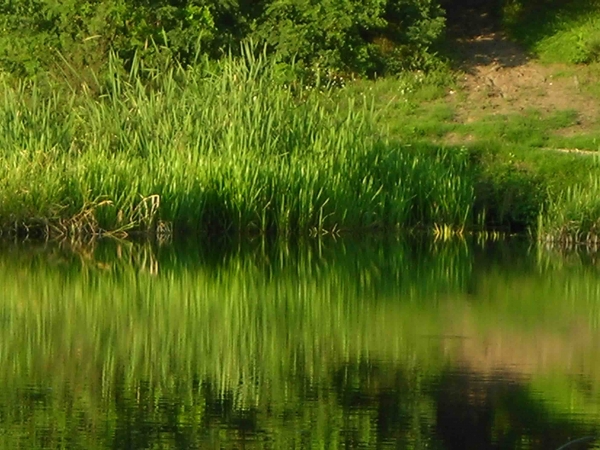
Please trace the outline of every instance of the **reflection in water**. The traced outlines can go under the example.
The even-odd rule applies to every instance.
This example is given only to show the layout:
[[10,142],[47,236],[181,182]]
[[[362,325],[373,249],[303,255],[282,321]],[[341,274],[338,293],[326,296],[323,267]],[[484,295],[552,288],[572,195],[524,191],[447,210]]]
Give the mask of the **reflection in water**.
[[[260,242],[162,246],[109,242],[81,248],[5,246],[0,253],[0,448],[180,448],[309,448],[552,449],[578,437],[600,435],[600,309],[599,269],[594,255],[558,254],[512,242],[479,244],[394,241],[353,242],[341,240],[282,244]],[[600,448],[589,441],[575,448]]]

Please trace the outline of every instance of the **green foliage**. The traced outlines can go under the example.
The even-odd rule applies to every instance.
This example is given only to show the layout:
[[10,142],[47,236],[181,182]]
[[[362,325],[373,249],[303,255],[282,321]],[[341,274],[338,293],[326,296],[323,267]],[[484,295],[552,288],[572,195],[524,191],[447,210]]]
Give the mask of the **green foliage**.
[[596,158],[594,170],[586,180],[568,187],[550,198],[548,204],[538,220],[538,235],[547,240],[563,243],[578,243],[585,242],[597,244],[600,240],[600,178],[598,173],[600,169],[600,159]]
[[393,42],[398,42],[402,44],[391,49],[391,57],[388,68],[390,72],[398,72],[404,69],[431,69],[437,67],[437,60],[431,50],[432,45],[437,42],[444,32],[445,26],[444,12],[436,0],[396,0],[388,4],[387,15],[388,24],[387,37]]
[[157,45],[168,45],[168,53],[185,60],[192,58],[200,51],[201,46],[206,46],[205,51],[213,50],[220,42],[227,41],[227,36],[224,32],[217,37],[215,19],[222,19],[231,11],[215,9],[213,3],[200,0],[191,0],[178,7],[167,1],[152,2],[120,0],[95,1],[91,0],[82,1],[26,0],[18,2],[6,2],[0,12],[0,23],[4,32],[0,38],[0,62],[6,70],[19,75],[33,75],[49,68],[57,68],[55,62],[63,57],[75,72],[88,68],[96,71],[101,67],[105,66],[111,49],[121,56],[126,63],[130,63],[136,51],[151,61],[157,55]]
[[0,65],[9,72],[30,76],[56,66],[60,54],[76,73],[90,67],[95,70],[106,65],[110,51],[115,51],[126,67],[130,66],[135,54],[149,65],[157,65],[166,57],[174,57],[184,65],[193,63],[200,54],[214,58],[238,49],[241,42],[249,39],[267,44],[287,62],[297,59],[311,70],[351,71],[372,74],[421,65],[423,61],[430,61],[429,48],[441,34],[444,24],[441,10],[434,0],[371,0],[367,2],[356,0],[270,0],[261,2],[208,0],[160,0],[156,1],[120,0],[93,1],[26,0],[17,2],[5,2],[0,11],[0,22],[3,32],[0,38]]
[[510,153],[508,158],[490,153],[480,162],[481,168],[475,190],[476,202],[475,200],[474,215],[487,226],[507,228],[511,231],[521,232],[533,228],[546,197],[546,186],[541,177],[530,167]]
[[590,63],[600,61],[600,2],[596,0],[576,0],[565,2],[553,0],[537,0],[533,1],[519,0],[507,1],[504,10],[504,20],[511,34],[535,53],[544,61],[570,63]]
[[407,68],[424,67],[431,46],[440,36],[444,27],[443,14],[437,3],[431,0],[371,0],[367,1],[349,0],[306,1],[302,0],[274,0],[266,10],[264,21],[258,28],[256,34],[275,47],[283,57],[299,59],[308,63],[316,63],[335,70],[350,70],[361,73],[378,74],[400,71]]
[[370,0],[366,2],[351,0],[331,0],[319,1],[297,0],[273,0],[266,9],[263,21],[258,27],[254,35],[260,38],[276,49],[282,57],[290,60],[294,58],[303,62],[313,63],[335,69],[340,69],[348,67],[361,68],[374,71],[375,67],[368,67],[373,61],[375,46],[365,38],[366,34],[376,35],[386,28],[387,23],[383,16],[387,0]]
[[158,231],[162,225],[172,225],[176,231],[187,230],[275,233],[282,235],[316,233],[345,229],[445,226],[463,230],[469,218],[472,201],[472,178],[465,153],[407,147],[384,140],[375,124],[377,118],[368,100],[347,103],[343,108],[325,91],[281,82],[280,67],[274,60],[247,50],[244,59],[227,58],[217,65],[198,66],[193,69],[169,69],[154,74],[149,87],[138,77],[136,68],[126,77],[115,72],[99,97],[88,92],[42,94],[34,83],[33,88],[4,86],[4,103],[0,105],[0,122],[7,124],[0,138],[0,180],[0,227],[15,228],[57,227],[62,233],[84,235],[101,231],[124,231],[131,229]]

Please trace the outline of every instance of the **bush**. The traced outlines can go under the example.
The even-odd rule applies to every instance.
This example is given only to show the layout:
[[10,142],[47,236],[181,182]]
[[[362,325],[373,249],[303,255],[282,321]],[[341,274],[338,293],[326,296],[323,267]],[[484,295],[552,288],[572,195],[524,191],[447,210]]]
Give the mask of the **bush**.
[[442,33],[444,25],[443,13],[436,0],[263,0],[258,2],[247,0],[103,0],[22,0],[18,2],[6,2],[0,9],[0,21],[3,31],[0,41],[0,65],[9,72],[29,76],[60,67],[55,61],[68,63],[77,74],[90,69],[97,71],[106,65],[110,51],[115,51],[125,66],[130,65],[136,54],[150,66],[158,63],[166,54],[168,58],[174,57],[184,65],[193,63],[198,54],[216,58],[240,47],[240,43],[248,39],[267,44],[269,49],[280,54],[285,62],[295,59],[308,68],[324,67],[336,71],[350,71],[367,74],[395,71],[414,66],[425,60],[431,45]]
[[216,19],[227,15],[229,11],[212,7],[202,0],[187,1],[184,5],[176,6],[167,1],[147,1],[109,0],[100,2],[92,0],[26,0],[5,4],[0,11],[0,22],[4,32],[0,39],[0,63],[4,69],[22,76],[32,76],[44,70],[57,68],[56,61],[64,61],[77,72],[87,68],[97,71],[106,64],[110,50],[114,50],[127,64],[136,52],[151,60],[157,53],[157,47],[153,43],[168,44],[169,50],[183,60],[188,60],[197,53],[201,45],[207,46],[202,51],[210,51],[217,46],[217,41],[227,41],[228,35],[217,33]]
[[431,46],[440,36],[444,28],[443,12],[435,0],[327,0],[319,2],[300,0],[274,0],[267,8],[255,35],[267,42],[288,60],[294,57],[309,65],[320,65],[331,69],[372,75],[399,71],[417,66],[425,60]]

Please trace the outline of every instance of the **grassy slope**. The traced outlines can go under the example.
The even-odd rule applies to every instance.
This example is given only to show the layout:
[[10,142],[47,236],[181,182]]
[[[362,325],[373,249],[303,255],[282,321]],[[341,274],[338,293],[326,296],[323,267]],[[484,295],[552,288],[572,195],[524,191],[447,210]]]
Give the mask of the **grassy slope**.
[[[566,78],[575,80],[576,86],[573,93],[587,100],[562,109],[535,108],[535,95],[545,96],[544,86],[539,86],[540,92],[525,92],[521,94],[531,106],[524,109],[518,107],[521,98],[509,98],[504,112],[479,112],[465,121],[464,102],[474,101],[467,91],[473,86],[465,86],[458,81],[463,76],[442,68],[438,73],[405,75],[396,80],[357,83],[353,87],[358,93],[371,92],[378,101],[377,105],[391,135],[410,144],[425,143],[449,147],[464,146],[482,163],[479,182],[476,186],[475,215],[485,213],[487,223],[535,229],[546,238],[564,240],[594,240],[600,229],[600,160],[593,153],[600,151],[600,117],[587,118],[586,126],[582,125],[581,116],[590,113],[579,108],[600,103],[600,64],[594,62],[600,10],[595,1],[578,1],[561,8],[539,11],[516,10],[506,11],[506,28],[510,35],[539,57],[532,64],[542,63],[556,83]],[[572,53],[574,39],[578,39],[579,57]],[[568,152],[564,149],[585,150],[581,152]],[[586,66],[575,62],[590,61]],[[585,48],[587,57],[580,56]]]
[[506,8],[504,18],[506,27],[511,35],[539,57],[541,61],[551,63],[585,63],[600,62],[600,2],[596,0],[571,0],[567,2],[557,2],[535,7],[522,6],[517,2]]
[[[172,226],[181,230],[274,232],[281,234],[403,226],[451,227],[498,226],[518,231],[543,226],[540,233],[553,238],[581,239],[599,234],[600,163],[588,154],[571,154],[552,150],[567,148],[600,149],[600,134],[596,128],[573,134],[556,132],[577,126],[580,112],[571,108],[545,112],[532,107],[524,112],[482,114],[469,122],[460,117],[459,106],[470,98],[447,67],[427,74],[418,72],[381,80],[353,82],[336,93],[282,85],[279,68],[266,61],[227,62],[217,68],[206,67],[186,72],[167,70],[150,81],[154,89],[144,88],[137,77],[114,78],[102,87],[101,99],[89,93],[44,95],[42,91],[4,83],[0,117],[6,126],[0,141],[2,147],[0,173],[0,224],[5,230],[46,230],[75,234],[136,229],[167,230]],[[561,27],[539,27],[520,38],[530,46],[577,32],[581,17],[570,13],[573,21],[561,22]],[[556,76],[580,75],[581,87],[591,102],[597,100],[600,66],[589,65],[584,68],[564,65]],[[510,25],[515,36],[529,27],[516,12]],[[541,46],[548,61],[553,47]],[[590,20],[590,9],[585,9],[585,21]]]

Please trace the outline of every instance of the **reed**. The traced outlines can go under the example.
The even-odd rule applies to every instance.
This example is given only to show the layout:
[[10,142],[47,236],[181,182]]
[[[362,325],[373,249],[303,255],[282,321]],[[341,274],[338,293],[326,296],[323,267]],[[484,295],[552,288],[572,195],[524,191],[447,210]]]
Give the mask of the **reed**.
[[473,198],[472,179],[465,154],[448,150],[426,151],[395,144],[384,139],[369,100],[338,103],[325,86],[303,86],[298,82],[287,82],[276,62],[247,48],[242,58],[227,58],[218,64],[200,63],[194,68],[167,66],[162,71],[149,73],[137,62],[130,73],[121,75],[115,67],[108,78],[97,81],[97,86],[49,93],[36,83],[12,85],[4,80],[0,116],[5,131],[0,137],[0,226],[5,231],[78,236],[110,232],[122,234],[134,231],[269,233],[281,235],[319,233],[351,229],[435,226],[461,230],[468,224]]
[[585,243],[596,247],[600,242],[600,181],[597,175],[597,169],[600,165],[600,158],[595,157],[593,165],[595,169],[590,174],[587,181],[567,187],[562,193],[548,199],[546,208],[540,215],[538,221],[538,236],[544,240],[565,245],[569,245]]

